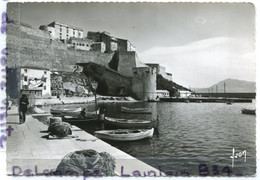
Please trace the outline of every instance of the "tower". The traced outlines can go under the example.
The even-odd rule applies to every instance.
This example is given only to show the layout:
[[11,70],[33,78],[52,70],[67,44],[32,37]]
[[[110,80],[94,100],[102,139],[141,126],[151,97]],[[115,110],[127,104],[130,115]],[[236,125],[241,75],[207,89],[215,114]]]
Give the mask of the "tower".
[[149,100],[154,100],[156,95],[156,72],[155,68],[149,67],[135,67],[137,68],[133,68],[132,88],[132,90],[138,99],[146,101]]

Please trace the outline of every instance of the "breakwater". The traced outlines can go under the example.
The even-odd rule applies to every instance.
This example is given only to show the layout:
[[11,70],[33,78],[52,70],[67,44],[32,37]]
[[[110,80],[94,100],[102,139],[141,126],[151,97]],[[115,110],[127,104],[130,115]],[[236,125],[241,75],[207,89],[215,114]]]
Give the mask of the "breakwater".
[[165,98],[160,98],[160,101],[165,102],[187,102],[204,103],[202,102],[211,103],[225,103],[229,102],[234,103],[252,103],[252,99],[248,98],[216,98],[212,97],[204,98],[205,97],[197,98],[177,98],[163,97]]

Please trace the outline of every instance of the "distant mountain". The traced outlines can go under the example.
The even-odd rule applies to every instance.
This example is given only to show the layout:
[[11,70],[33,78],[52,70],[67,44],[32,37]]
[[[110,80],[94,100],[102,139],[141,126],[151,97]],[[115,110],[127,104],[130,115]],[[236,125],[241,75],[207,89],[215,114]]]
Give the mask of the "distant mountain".
[[256,83],[254,82],[246,81],[242,80],[232,79],[229,78],[229,79],[224,80],[207,88],[195,88],[191,89],[196,91],[194,92],[201,93],[205,93],[212,92],[212,88],[213,89],[213,93],[216,93],[216,91],[219,93],[223,93],[224,91],[224,83],[225,85],[225,92],[228,93],[252,93],[256,92]]

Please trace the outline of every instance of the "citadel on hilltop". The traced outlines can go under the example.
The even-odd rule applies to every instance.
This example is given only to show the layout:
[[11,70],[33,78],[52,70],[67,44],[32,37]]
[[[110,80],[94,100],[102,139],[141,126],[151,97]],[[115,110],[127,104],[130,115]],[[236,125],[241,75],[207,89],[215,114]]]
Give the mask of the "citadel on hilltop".
[[86,38],[84,35],[83,29],[65,24],[55,21],[47,25],[40,25],[39,29],[44,31],[49,34],[52,40],[57,40],[61,41],[65,43],[70,47],[77,49],[89,51],[96,51],[104,53],[105,52],[126,51],[136,51],[135,47],[131,44],[131,42],[125,39],[117,38],[110,35],[111,34],[105,31],[101,32],[93,32],[89,31]]
[[[106,90],[104,94],[108,95],[133,96],[141,100],[153,100],[162,96],[168,96],[167,91],[156,91],[156,75],[160,74],[166,79],[172,81],[172,75],[165,72],[165,68],[157,64],[145,64],[140,61],[135,50],[135,48],[129,40],[113,37],[107,32],[88,32],[85,38],[83,29],[58,22],[55,21],[47,25],[43,25],[38,29],[33,28],[21,22],[19,17],[20,11],[18,3],[8,3],[7,12],[8,18],[14,22],[7,25],[7,46],[8,50],[7,63],[8,68],[21,67],[33,68],[34,67],[43,67],[52,72],[73,72],[75,69],[75,65],[83,67],[84,72],[93,72],[87,74],[98,82],[100,87]],[[29,88],[29,80],[37,77],[27,77],[26,82],[24,78],[22,82],[28,86],[22,86],[22,90],[34,90]],[[56,95],[58,90],[50,84],[49,96]],[[64,89],[59,89],[63,94]],[[39,87],[36,89],[39,91]],[[19,69],[19,74],[21,74]]]

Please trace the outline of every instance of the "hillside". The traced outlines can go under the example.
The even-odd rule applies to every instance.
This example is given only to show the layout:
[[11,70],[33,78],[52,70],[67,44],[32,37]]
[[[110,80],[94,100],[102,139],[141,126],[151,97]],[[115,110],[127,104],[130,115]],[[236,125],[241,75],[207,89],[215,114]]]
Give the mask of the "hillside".
[[156,84],[157,82],[157,90],[168,90],[170,94],[170,96],[176,96],[177,90],[185,90],[189,91],[190,90],[172,81],[170,81],[164,78],[160,75],[157,75]]
[[224,91],[224,82],[225,84],[225,92],[228,93],[254,93],[256,88],[256,83],[254,82],[246,81],[242,80],[232,79],[229,78],[229,79],[224,80],[217,83],[207,88],[192,88],[198,93],[208,93],[209,91],[211,92],[213,88],[213,92],[215,93],[217,89],[218,94],[219,93],[223,93]]

